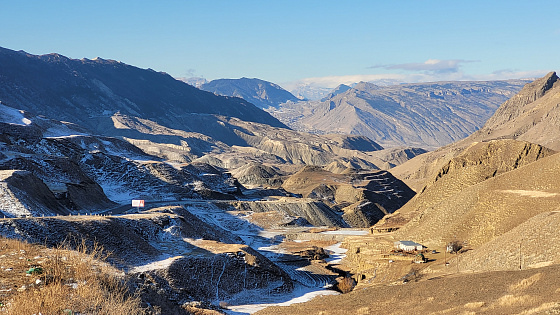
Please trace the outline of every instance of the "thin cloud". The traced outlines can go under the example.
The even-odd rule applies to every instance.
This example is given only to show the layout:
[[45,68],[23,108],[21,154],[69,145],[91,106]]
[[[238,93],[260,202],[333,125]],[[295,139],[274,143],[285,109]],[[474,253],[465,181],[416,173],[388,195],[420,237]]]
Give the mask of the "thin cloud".
[[288,90],[292,90],[296,87],[303,86],[329,88],[333,88],[341,84],[349,85],[363,81],[373,83],[379,85],[394,85],[404,83],[436,82],[443,81],[481,81],[500,80],[519,79],[536,78],[541,77],[548,73],[550,70],[520,71],[509,69],[501,69],[488,74],[476,74],[474,75],[466,74],[460,71],[456,72],[424,72],[408,74],[389,74],[357,75],[331,76],[304,78],[296,81],[286,82],[279,84],[284,88]]
[[443,74],[446,73],[456,73],[460,71],[462,64],[466,63],[479,62],[474,60],[468,60],[456,59],[448,60],[430,59],[422,63],[407,63],[401,64],[379,65],[373,66],[368,68],[382,68],[388,70],[395,70],[416,71],[416,72],[420,71]]

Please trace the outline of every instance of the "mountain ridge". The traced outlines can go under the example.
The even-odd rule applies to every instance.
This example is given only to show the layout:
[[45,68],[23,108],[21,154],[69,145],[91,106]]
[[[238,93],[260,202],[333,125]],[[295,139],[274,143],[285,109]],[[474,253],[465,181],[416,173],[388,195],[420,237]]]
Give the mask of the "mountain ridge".
[[85,59],[70,59],[59,54],[33,55],[23,52],[17,52],[4,48],[0,48],[0,101],[7,105],[39,114],[77,123],[99,132],[104,130],[96,130],[97,125],[91,118],[109,116],[117,112],[154,120],[172,127],[182,125],[179,118],[186,113],[197,113],[232,116],[251,121],[261,122],[280,127],[286,127],[267,113],[240,98],[222,97],[197,89],[183,82],[177,81],[167,74],[149,69],[142,69],[116,61],[98,58],[93,60]]
[[299,101],[299,99],[278,85],[267,81],[255,78],[246,78],[245,77],[238,79],[221,79],[213,80],[200,86],[200,89],[220,95],[239,97],[253,104],[262,109],[270,107],[276,107],[280,104],[290,101],[295,102]]
[[418,147],[432,150],[461,139],[479,129],[501,104],[516,93],[528,81],[518,80],[502,81],[429,82],[425,83],[404,84],[392,86],[379,86],[365,82],[358,83],[351,89],[323,101],[290,103],[282,104],[279,109],[269,109],[270,113],[294,129],[317,133],[335,133],[358,134],[366,136],[387,148],[399,146]]

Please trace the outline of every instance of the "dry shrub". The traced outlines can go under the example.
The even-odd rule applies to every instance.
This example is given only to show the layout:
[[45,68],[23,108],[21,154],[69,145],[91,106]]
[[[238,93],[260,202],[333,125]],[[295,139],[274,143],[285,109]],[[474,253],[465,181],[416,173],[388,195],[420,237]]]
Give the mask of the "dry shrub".
[[413,281],[416,282],[420,280],[421,279],[423,275],[420,267],[415,266],[410,269],[410,271],[402,278],[403,280],[403,282],[409,282]]
[[345,277],[337,283],[337,287],[338,291],[339,291],[344,294],[344,293],[348,293],[352,291],[356,285],[356,283],[354,279],[350,277]]
[[525,305],[534,301],[536,298],[532,296],[528,295],[514,295],[508,294],[510,295],[505,295],[501,297],[496,301],[499,306],[512,306]]
[[33,279],[37,278],[42,281],[39,285],[31,286],[25,290],[16,294],[6,307],[7,314],[72,314],[76,313],[93,314],[142,314],[143,310],[140,305],[140,297],[130,294],[119,275],[123,273],[104,262],[108,256],[98,244],[87,247],[85,241],[81,241],[72,250],[67,243],[51,250],[43,249],[49,254],[42,265],[43,273],[39,275],[34,275]]
[[530,277],[522,280],[517,283],[510,286],[510,291],[523,291],[537,282],[542,278],[542,273],[537,273]]

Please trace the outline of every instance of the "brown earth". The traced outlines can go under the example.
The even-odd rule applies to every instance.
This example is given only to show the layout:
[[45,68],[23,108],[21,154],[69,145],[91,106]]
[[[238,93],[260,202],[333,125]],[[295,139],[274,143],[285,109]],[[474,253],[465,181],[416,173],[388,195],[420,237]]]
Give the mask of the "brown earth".
[[560,313],[560,284],[557,280],[560,275],[560,266],[554,266],[518,271],[507,271],[480,273],[462,273],[453,276],[439,277],[398,285],[384,285],[355,290],[351,293],[335,296],[329,296],[316,298],[308,302],[282,307],[278,306],[270,307],[256,313],[257,315],[304,314],[330,315],[339,314],[407,314],[411,313],[422,314],[554,314]]
[[475,248],[509,231],[537,214],[556,210],[560,201],[560,183],[557,176],[560,171],[560,154],[555,154],[506,173],[491,178],[478,184],[470,186],[426,208],[417,216],[402,228],[395,232],[395,237],[401,239],[410,239],[431,246],[441,246],[456,238],[465,241]]
[[393,212],[407,202],[414,194],[406,185],[392,176],[388,171],[356,172],[332,173],[320,167],[314,166],[307,166],[285,180],[282,187],[289,192],[301,195],[305,197],[317,199],[340,208],[344,211],[343,218],[351,227],[368,227],[374,224],[385,215]]
[[401,226],[415,217],[434,207],[462,191],[462,190],[483,182],[489,179],[511,171],[555,153],[555,151],[539,145],[520,141],[504,139],[485,142],[473,143],[460,154],[449,161],[438,172],[434,174],[418,194],[405,205],[393,214],[386,217],[376,227],[391,226]]

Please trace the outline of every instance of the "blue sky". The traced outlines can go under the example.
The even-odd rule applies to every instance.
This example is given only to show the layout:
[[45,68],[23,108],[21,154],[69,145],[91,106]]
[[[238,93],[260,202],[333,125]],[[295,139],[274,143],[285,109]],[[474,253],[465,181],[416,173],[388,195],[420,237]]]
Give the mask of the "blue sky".
[[36,54],[56,52],[72,58],[104,58],[117,60],[140,67],[164,71],[176,77],[202,76],[209,80],[219,78],[255,77],[282,84],[297,81],[320,82],[325,85],[366,80],[392,80],[402,82],[432,81],[437,80],[501,79],[537,76],[557,69],[560,44],[560,25],[557,18],[560,11],[560,1],[273,1],[92,1],[34,1],[2,0],[0,4],[0,46]]

